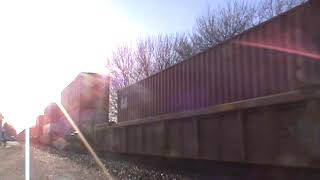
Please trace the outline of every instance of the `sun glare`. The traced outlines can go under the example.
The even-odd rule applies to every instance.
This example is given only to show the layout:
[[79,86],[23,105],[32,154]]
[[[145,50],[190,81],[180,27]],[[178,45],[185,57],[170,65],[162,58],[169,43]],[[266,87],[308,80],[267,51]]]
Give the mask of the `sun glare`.
[[64,87],[68,85],[77,74],[82,71],[107,74],[106,65],[106,58],[111,54],[111,50],[125,41],[132,40],[140,35],[141,28],[137,25],[129,22],[128,18],[114,7],[111,1],[91,1],[87,0],[81,1],[64,1],[60,0],[54,1],[44,1],[40,0],[26,1],[0,1],[0,53],[0,111],[4,116],[6,121],[12,124],[19,132],[27,126],[34,124],[35,120],[38,115],[43,113],[45,107],[51,102],[60,101],[60,94]]

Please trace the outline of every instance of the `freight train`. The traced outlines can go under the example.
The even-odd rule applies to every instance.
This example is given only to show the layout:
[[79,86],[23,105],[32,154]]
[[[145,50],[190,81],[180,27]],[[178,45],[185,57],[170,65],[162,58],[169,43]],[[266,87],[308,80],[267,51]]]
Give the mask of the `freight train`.
[[[109,82],[103,80],[98,95],[80,98],[83,86],[79,86],[83,80],[75,80],[62,94],[62,103],[71,115],[78,126],[93,138],[93,145],[97,151],[174,158],[257,164],[297,167],[318,167],[320,158],[320,25],[320,1],[311,0],[297,7],[190,58],[143,80],[118,91],[118,123],[110,126],[107,119],[108,108],[102,110],[102,106],[107,104],[109,93]],[[92,81],[85,85],[95,89]],[[100,102],[93,105],[87,102]]]
[[[109,78],[99,74],[82,72],[61,92],[61,104],[67,112],[75,124],[84,135],[89,139],[93,139],[94,130],[93,130],[95,125],[108,122],[109,82]],[[76,134],[74,129],[59,106],[55,103],[51,103],[44,109],[44,114],[39,116],[36,121],[36,125],[32,129],[32,136],[35,142],[39,142],[46,145],[53,145],[59,148],[64,148],[69,142],[64,139],[73,138],[69,136]]]

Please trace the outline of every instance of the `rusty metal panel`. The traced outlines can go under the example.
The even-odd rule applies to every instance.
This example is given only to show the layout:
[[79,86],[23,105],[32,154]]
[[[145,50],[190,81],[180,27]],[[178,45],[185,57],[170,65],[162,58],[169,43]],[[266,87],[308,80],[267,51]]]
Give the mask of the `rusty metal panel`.
[[108,145],[104,147],[108,150],[106,151],[113,152],[114,150],[114,142],[115,144],[113,134],[114,130],[112,129],[108,130],[106,133],[106,138],[107,136],[106,141],[106,145]]
[[229,92],[230,98],[230,102],[232,102],[236,101],[236,90],[238,89],[234,87],[236,87],[235,76],[235,59],[231,57],[234,57],[235,51],[233,43],[229,43],[227,50],[227,53],[228,65],[230,69],[229,78],[229,86],[230,88]]
[[199,157],[206,159],[216,160],[220,160],[221,154],[221,143],[223,143],[221,136],[221,120],[215,115],[216,116],[211,116],[207,117],[200,121],[199,122]]
[[224,114],[221,118],[221,132],[220,130],[221,136],[221,160],[226,161],[238,162],[242,161],[244,156],[243,141],[243,131],[242,120],[241,116],[239,112],[229,112],[228,114]]
[[181,111],[182,109],[182,105],[181,101],[182,97],[181,98],[182,92],[182,79],[181,81],[182,73],[183,73],[182,70],[182,66],[175,66],[176,70],[174,72],[175,89],[174,87],[175,93],[174,92],[175,101],[175,105],[173,111],[174,112]]
[[185,77],[184,72],[183,66],[179,66],[179,70],[177,75],[176,80],[178,84],[178,89],[176,93],[177,93],[178,101],[179,106],[176,108],[175,112],[183,110],[183,100],[184,84],[184,80],[183,78]]
[[153,155],[163,155],[165,152],[165,148],[164,150],[165,144],[164,127],[164,123],[162,122],[158,123],[154,123],[143,125],[142,124],[141,134],[142,136],[141,137],[142,141],[141,142],[142,152],[146,154]]
[[152,82],[148,79],[147,78],[144,82],[146,83],[144,84],[145,90],[145,94],[144,98],[145,97],[144,101],[145,111],[142,117],[148,117],[150,113],[150,107],[152,107],[148,105],[152,102],[152,98],[150,88],[150,82]]
[[168,94],[172,94],[171,95],[169,99],[169,112],[167,113],[172,113],[177,111],[175,109],[177,104],[176,95],[175,93],[177,88],[176,85],[177,82],[175,81],[176,75],[175,73],[177,73],[177,69],[175,66],[169,69],[169,77],[171,77],[170,82],[170,93]]
[[[241,57],[240,61],[242,62],[242,66],[244,74],[243,75],[243,81],[242,79],[243,85],[244,94],[243,98],[247,98],[250,97],[250,90],[251,90],[249,69],[250,65],[248,61],[248,55],[250,47],[241,45]],[[240,40],[240,42],[243,42],[247,40],[247,34],[243,34]]]
[[[295,89],[293,88],[297,86],[297,81],[296,77],[295,73],[297,72],[293,71],[296,69],[295,64],[296,66],[295,60],[295,56],[294,56],[290,54],[286,54],[285,58],[285,62],[287,65],[288,66],[287,69],[286,79],[288,83],[288,89],[290,90]],[[291,28],[297,27],[297,23],[296,20],[295,15],[291,15],[291,17],[286,18],[286,22],[283,27],[284,29],[284,31],[288,32],[287,35],[288,37],[292,37],[290,38],[285,38],[284,41],[284,47],[288,49],[291,47],[289,46],[294,46],[295,42],[296,42],[295,32],[296,31],[290,31]],[[291,77],[295,77],[296,78],[289,78]]]
[[196,65],[197,71],[197,88],[198,86],[197,91],[196,93],[198,94],[197,103],[198,104],[196,108],[195,106],[196,109],[206,107],[204,106],[205,100],[205,89],[203,81],[205,77],[204,78],[205,73],[204,58],[205,52],[204,52],[200,54],[199,54],[197,66]]
[[168,99],[169,85],[168,87],[169,77],[166,69],[162,75],[163,77],[164,82],[163,80],[163,84],[164,89],[163,96],[163,102],[162,104],[163,108],[163,112],[165,115],[168,111]]
[[227,53],[228,43],[226,45],[222,46],[221,47],[221,54],[222,72],[222,77],[221,81],[223,82],[222,87],[221,86],[223,92],[222,95],[223,93],[222,99],[223,97],[222,104],[225,100],[225,102],[229,102],[229,81],[228,76],[229,78],[229,72],[230,74],[228,67]]
[[201,93],[200,80],[200,76],[202,69],[201,70],[200,65],[202,61],[201,57],[203,53],[196,55],[193,60],[194,63],[193,68],[194,72],[193,70],[194,82],[193,81],[194,90],[193,94],[194,102],[192,108],[193,109],[197,109],[201,107],[201,98],[202,94]]
[[124,108],[122,105],[126,96],[124,93],[125,93],[126,89],[121,90],[123,91],[118,91],[118,97],[117,101],[118,107],[118,119],[128,120],[127,119],[127,117],[126,117],[128,113],[127,110],[127,108]]
[[170,126],[168,126],[168,140],[167,138],[168,144],[168,152],[169,156],[176,157],[181,157],[183,154],[183,130],[180,123],[177,121],[172,121],[171,123],[170,121]]
[[161,86],[160,77],[158,76],[157,75],[154,79],[155,83],[155,87],[153,88],[155,88],[154,97],[155,111],[155,115],[161,114],[160,113],[160,100],[161,90]]
[[[277,155],[275,158],[274,164],[288,165],[297,164],[307,164],[308,162],[306,158],[306,150],[309,148],[304,144],[305,140],[301,140],[301,135],[299,138],[299,128],[304,127],[306,123],[310,120],[304,118],[304,114],[306,109],[304,104],[293,104],[289,105],[283,105],[276,108],[275,113],[274,123],[276,123],[278,131],[277,134],[278,135],[277,139],[271,139],[277,142],[279,147]],[[311,130],[310,128],[307,129]]]
[[[277,78],[275,79],[277,84],[276,83],[276,87],[279,87],[276,93],[284,92],[289,90],[289,82],[295,79],[293,75],[289,78],[288,79],[288,74],[291,70],[287,69],[290,68],[290,67],[287,60],[290,55],[291,54],[281,52],[277,52],[278,57],[279,59],[273,63],[276,63],[276,69],[277,67],[276,74]],[[276,29],[277,27],[276,38],[279,39],[279,40],[276,45],[284,48],[288,48],[287,44],[288,44],[289,39],[287,31],[288,32],[289,32],[288,21],[286,17],[285,17],[276,22]]]
[[124,153],[128,152],[127,151],[127,144],[126,131],[125,127],[118,127],[120,128],[115,128],[113,133],[113,137],[114,141],[113,148],[115,152]]
[[[119,111],[119,122],[127,120],[131,120],[187,110],[193,110],[205,107],[247,99],[281,93],[312,85],[320,84],[320,36],[318,32],[320,31],[320,12],[316,9],[320,6],[314,1],[306,4],[247,31],[229,40],[196,55],[189,59],[175,65],[154,75],[120,91],[125,91],[129,89],[138,89],[139,93],[131,99],[129,107],[136,110],[129,110],[129,117],[125,118],[126,111]],[[134,102],[142,100],[141,104]],[[120,97],[125,93],[119,93]]]
[[275,140],[277,136],[276,135],[278,131],[276,125],[272,120],[274,117],[274,115],[271,108],[269,109],[266,108],[261,110],[252,110],[247,113],[246,126],[246,158],[248,162],[256,162],[271,163],[275,157],[277,149],[278,144]]
[[[203,52],[200,57],[201,58],[199,63],[200,65],[199,69],[200,75],[199,79],[200,87],[199,85],[201,97],[200,106],[200,108],[207,107],[208,107],[208,103],[207,102],[209,98],[207,95],[209,90],[208,85],[211,80],[206,80],[208,76],[207,69],[208,64],[206,60],[209,59],[206,57],[208,53],[207,52]],[[208,82],[206,84],[205,80],[206,81]]]
[[172,91],[173,93],[172,84],[172,75],[171,77],[172,68],[166,70],[166,76],[167,74],[166,79],[167,81],[166,82],[167,90],[166,95],[167,93],[166,100],[166,113],[170,113],[172,109],[172,102],[171,104],[172,96]]
[[107,145],[106,142],[106,132],[102,131],[95,131],[94,142],[95,148],[99,151],[103,150],[107,150],[106,145]]
[[139,107],[138,109],[137,106],[139,102],[138,98],[142,97],[136,94],[138,94],[141,92],[139,91],[135,91],[140,87],[136,87],[139,85],[134,85],[135,88],[129,88],[128,91],[128,105],[131,105],[127,107],[129,108],[128,109],[130,113],[128,119],[132,119],[131,118],[136,116],[138,117],[142,117],[140,115]]
[[182,70],[183,73],[181,78],[182,82],[181,82],[183,89],[182,87],[182,91],[181,95],[182,93],[181,99],[182,97],[181,101],[182,105],[182,111],[185,111],[187,109],[188,99],[187,92],[188,94],[188,82],[187,84],[188,80],[187,81],[188,77],[188,74],[187,63],[189,63],[189,61],[186,61],[182,63],[181,62]]
[[119,130],[120,142],[121,142],[120,145],[120,151],[118,152],[126,153],[127,151],[127,144],[126,131],[126,127],[122,127],[117,130]]
[[140,84],[137,84],[133,86],[135,88],[129,88],[127,89],[128,99],[128,105],[127,110],[128,108],[128,117],[126,118],[131,119],[134,117],[135,114],[138,118],[141,117],[142,108],[137,108],[136,106],[137,104],[141,107],[143,106],[141,98],[143,97],[141,93],[142,93],[141,89],[139,85]]
[[[209,51],[208,53],[208,57],[206,58],[208,61],[207,65],[208,71],[209,73],[207,78],[212,79],[208,82],[209,88],[209,94],[208,98],[209,102],[208,106],[211,106],[217,103],[216,88],[217,77],[216,72],[217,74],[216,68],[216,64],[214,62],[215,58],[215,54],[214,51]],[[204,82],[207,83],[207,81]]]
[[193,102],[192,99],[193,98],[192,95],[192,86],[193,88],[192,82],[192,78],[191,80],[193,72],[191,68],[192,68],[192,60],[188,60],[185,62],[186,66],[186,80],[187,88],[185,89],[186,93],[185,97],[186,103],[185,111],[186,110],[192,109],[191,108],[191,106]]
[[144,130],[143,136],[144,138],[144,152],[148,154],[153,154],[152,149],[153,151],[153,141],[152,132],[153,134],[151,127],[150,129],[150,125],[145,125],[147,126],[143,126]]
[[[259,69],[258,73],[259,79],[258,77],[259,88],[258,92],[259,96],[264,96],[266,91],[268,91],[268,87],[267,83],[269,83],[270,82],[264,80],[269,76],[267,73],[266,66],[267,68],[266,62],[267,61],[263,59],[264,55],[263,52],[265,51],[261,48],[257,48],[256,51],[255,59],[257,62],[257,68]],[[265,34],[261,31],[256,31],[258,32],[253,32],[254,34],[254,39],[258,41],[259,42],[261,42],[262,38]],[[264,31],[268,32],[271,30],[266,30]]]
[[[210,71],[213,71],[211,70],[210,69],[210,58],[209,53],[211,52],[204,52],[203,59],[202,69],[204,70],[201,78],[201,82],[203,90],[204,90],[203,95],[204,100],[202,108],[203,107],[208,107],[210,104],[211,99],[210,94],[210,84],[212,84],[213,80],[213,76],[211,76]],[[208,79],[210,80],[207,80]]]
[[114,142],[113,146],[113,150],[116,152],[121,152],[120,145],[121,141],[119,128],[114,128],[113,135]]
[[217,104],[221,104],[223,101],[223,88],[222,90],[223,85],[222,66],[223,68],[222,64],[221,53],[221,47],[217,47],[215,50],[216,57],[215,55],[216,60],[214,61],[216,61],[215,65],[216,63],[217,77],[217,81],[216,85],[218,85],[215,87],[217,100]]
[[164,122],[160,122],[156,123],[153,123],[151,128],[153,143],[153,149],[152,149],[155,154],[160,155],[164,153],[165,151],[165,138],[164,134],[165,128]]
[[[154,96],[155,91],[154,89],[155,83],[155,79],[153,79],[155,78],[151,79],[147,81],[148,83],[148,95],[149,93],[148,104],[149,104],[153,103],[154,105]],[[155,114],[154,109],[155,106],[153,106],[155,105],[151,106],[147,105],[147,115],[145,116],[149,116],[148,117],[153,115]]]
[[174,120],[169,123],[168,124],[168,135],[167,141],[168,145],[168,155],[174,157],[182,157],[193,158],[198,156],[198,129],[197,120],[193,119],[187,119],[185,120]]
[[232,96],[231,92],[232,90],[231,83],[232,67],[231,58],[232,58],[230,53],[231,43],[226,43],[224,47],[224,56],[223,60],[225,64],[225,69],[224,71],[226,75],[226,102],[232,102]]
[[141,97],[140,95],[141,101],[141,109],[140,107],[141,111],[141,114],[138,118],[144,117],[145,116],[146,108],[145,100],[146,98],[146,90],[145,92],[146,84],[145,86],[146,80],[143,80],[142,82],[141,80],[140,89]]
[[123,104],[124,104],[124,101],[127,97],[125,93],[126,89],[121,90],[123,91],[118,91],[118,97],[117,101],[118,107],[118,119],[127,120],[128,118],[127,119],[128,111],[127,113],[128,109],[129,108],[125,108]]
[[174,102],[174,88],[173,86],[174,82],[173,73],[173,69],[175,67],[173,67],[169,69],[167,69],[168,81],[167,79],[168,87],[168,93],[167,106],[168,110],[167,108],[167,113],[171,113],[173,109],[174,104],[173,100]]
[[179,108],[179,98],[177,92],[179,89],[179,81],[178,83],[177,78],[179,75],[179,66],[173,66],[171,69],[172,73],[171,71],[172,83],[172,97],[171,99],[172,107],[170,111],[170,112],[174,113],[175,112],[180,111],[181,108]]
[[135,143],[136,141],[135,147],[136,147],[135,149],[136,153],[141,153],[143,149],[143,136],[142,127],[140,126],[135,126],[135,134],[136,138]]
[[138,141],[138,137],[136,135],[135,128],[133,127],[127,127],[126,129],[127,131],[127,135],[126,133],[127,137],[126,136],[127,140],[126,138],[127,142],[127,147],[128,145],[127,152],[130,153],[137,153],[136,150],[136,141]]
[[246,161],[253,163],[290,165],[305,164],[305,155],[304,149],[306,149],[299,141],[299,136],[295,133],[297,128],[299,127],[299,121],[303,122],[304,107],[303,104],[294,104],[290,105],[281,105],[250,110],[246,116],[245,138],[246,146],[245,145],[246,153]]
[[[255,58],[255,54],[256,55],[259,53],[255,51],[258,49],[254,48],[249,48],[248,57],[250,59],[248,59],[250,63],[249,67],[250,77],[251,87],[251,96],[249,97],[259,97],[258,90],[259,92],[259,74],[260,76],[259,70],[259,66],[257,62],[259,60]],[[248,33],[248,41],[250,41],[255,40],[255,36],[256,32],[254,31],[250,33]]]
[[159,80],[159,86],[160,84],[159,88],[160,92],[159,90],[159,103],[158,101],[159,105],[158,103],[159,109],[159,114],[163,114],[164,112],[163,102],[164,98],[164,87],[165,89],[164,83],[165,81],[163,77],[163,74],[159,74],[158,76]]
[[[319,121],[320,113],[319,114],[320,102],[319,97],[316,95],[314,99],[304,98],[294,101],[284,101],[280,104],[272,104],[261,106],[251,106],[250,108],[233,110],[215,113],[211,112],[204,114],[178,119],[173,119],[175,118],[138,124],[140,123],[111,128],[114,130],[111,141],[106,136],[106,145],[110,141],[113,145],[116,152],[134,154],[157,155],[155,156],[186,158],[247,163],[277,165],[308,167],[313,167],[312,160],[316,160],[315,156],[319,157],[319,149],[320,145],[319,140],[320,125]],[[269,97],[270,101],[280,97],[279,96]],[[255,104],[258,100],[247,102]],[[313,95],[317,90],[309,94]]]
[[195,81],[195,74],[196,74],[195,70],[194,66],[195,68],[195,63],[194,59],[191,59],[188,67],[188,77],[189,85],[188,90],[189,88],[188,98],[189,102],[188,100],[188,105],[187,110],[191,110],[193,106],[194,106],[196,102],[195,101],[195,88],[196,88],[194,83]]
[[103,150],[108,152],[112,152],[114,151],[113,146],[113,129],[109,129],[105,131],[102,130],[96,131],[96,133],[98,137],[98,139],[103,140],[101,141],[100,141],[96,139],[96,145],[99,146],[103,147]]
[[142,143],[142,127],[140,126],[129,126],[131,127],[126,127],[126,135],[127,149],[128,153],[140,154],[142,151],[143,144]]
[[191,120],[184,121],[180,121],[182,127],[183,133],[183,139],[182,137],[183,145],[183,156],[186,157],[192,158],[193,157],[197,157],[198,155],[198,121],[195,119],[189,119]]
[[135,110],[135,104],[137,101],[133,98],[135,94],[135,89],[137,88],[126,88],[124,92],[125,92],[125,101],[127,101],[127,107],[125,108],[126,112],[127,112],[125,118],[126,116],[126,120],[130,119],[134,117],[133,115]]
[[[126,102],[127,100],[127,105],[124,109],[126,110],[125,120],[131,119],[131,113],[132,115],[131,111],[133,111],[132,105],[134,105],[130,102],[130,98],[131,96],[129,92],[130,89],[134,89],[132,88],[125,88],[124,92],[124,96],[123,100],[124,98]],[[122,99],[121,96],[120,98]]]
[[127,108],[128,112],[128,119],[131,119],[136,116],[139,117],[140,117],[140,109],[142,108],[137,108],[137,104],[139,104],[139,98],[141,98],[141,96],[139,95],[141,91],[137,91],[139,87],[138,86],[140,85],[136,84],[133,87],[135,88],[128,88],[126,94],[127,92],[127,100],[128,104]]

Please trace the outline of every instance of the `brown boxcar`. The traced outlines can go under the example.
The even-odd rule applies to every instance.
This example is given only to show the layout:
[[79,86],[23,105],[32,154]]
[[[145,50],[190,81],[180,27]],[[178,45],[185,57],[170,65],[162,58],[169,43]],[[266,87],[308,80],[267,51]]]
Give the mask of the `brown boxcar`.
[[45,117],[46,116],[48,123],[53,123],[57,121],[62,117],[60,116],[63,116],[62,112],[56,103],[51,103],[45,108],[44,113]]
[[88,134],[93,133],[92,129],[94,124],[108,123],[108,112],[109,92],[109,78],[105,76],[94,73],[80,73],[63,91],[61,97],[61,102],[64,107],[67,111],[75,123],[83,133],[87,133]]
[[270,165],[296,167],[319,167],[320,153],[320,92],[320,87],[309,91],[301,90],[224,104],[202,109],[169,114],[162,116],[152,117],[141,120],[136,120],[119,123],[113,126],[96,126],[96,130],[100,137],[105,137],[99,140],[99,149],[108,152],[122,153],[138,155],[145,155],[158,156],[170,158],[175,158],[207,160],[226,162],[249,163],[264,165]]
[[312,0],[255,27],[250,29],[223,43],[219,44],[184,61],[147,78],[137,83],[123,89],[118,92],[119,101],[118,118],[118,122],[145,118],[164,114],[194,110],[201,108],[253,98],[282,93],[292,91],[300,88],[319,83],[320,67],[320,5],[316,0]]
[[44,135],[43,134],[43,127],[45,118],[44,115],[39,115],[36,120],[36,123],[34,127],[32,127],[31,136],[34,140],[35,143],[38,143],[40,139],[40,136]]
[[96,132],[100,136],[99,145],[105,151],[121,153],[160,156],[173,158],[214,160],[213,161],[275,165],[282,166],[319,167],[320,153],[320,64],[320,1],[312,0],[304,4],[266,22],[206,51],[199,54],[190,59],[119,91],[119,105],[118,124],[112,126],[96,125]]

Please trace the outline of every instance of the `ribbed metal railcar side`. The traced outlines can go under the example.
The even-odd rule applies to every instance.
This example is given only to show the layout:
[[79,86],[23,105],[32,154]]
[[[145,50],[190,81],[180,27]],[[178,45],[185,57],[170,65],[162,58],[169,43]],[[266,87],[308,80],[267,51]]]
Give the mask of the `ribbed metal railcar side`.
[[305,86],[309,84],[319,83],[320,35],[320,19],[318,10],[319,6],[315,0],[313,0],[288,12],[276,17],[229,40],[194,56],[193,57],[160,72],[137,83],[119,91],[119,99],[128,98],[128,106],[125,108],[120,108],[118,114],[118,121],[120,122],[171,113],[197,109],[220,104],[291,91]]
[[306,92],[301,90],[269,96],[235,102],[192,111],[174,113],[163,116],[152,117],[141,120],[128,121],[111,126],[101,126],[96,128],[96,132],[104,134],[104,138],[102,151],[138,155],[147,155],[174,158],[205,160],[210,160],[222,162],[253,163],[253,164],[298,167],[318,168],[320,156],[319,132],[320,128],[319,118],[320,102],[319,88]]

